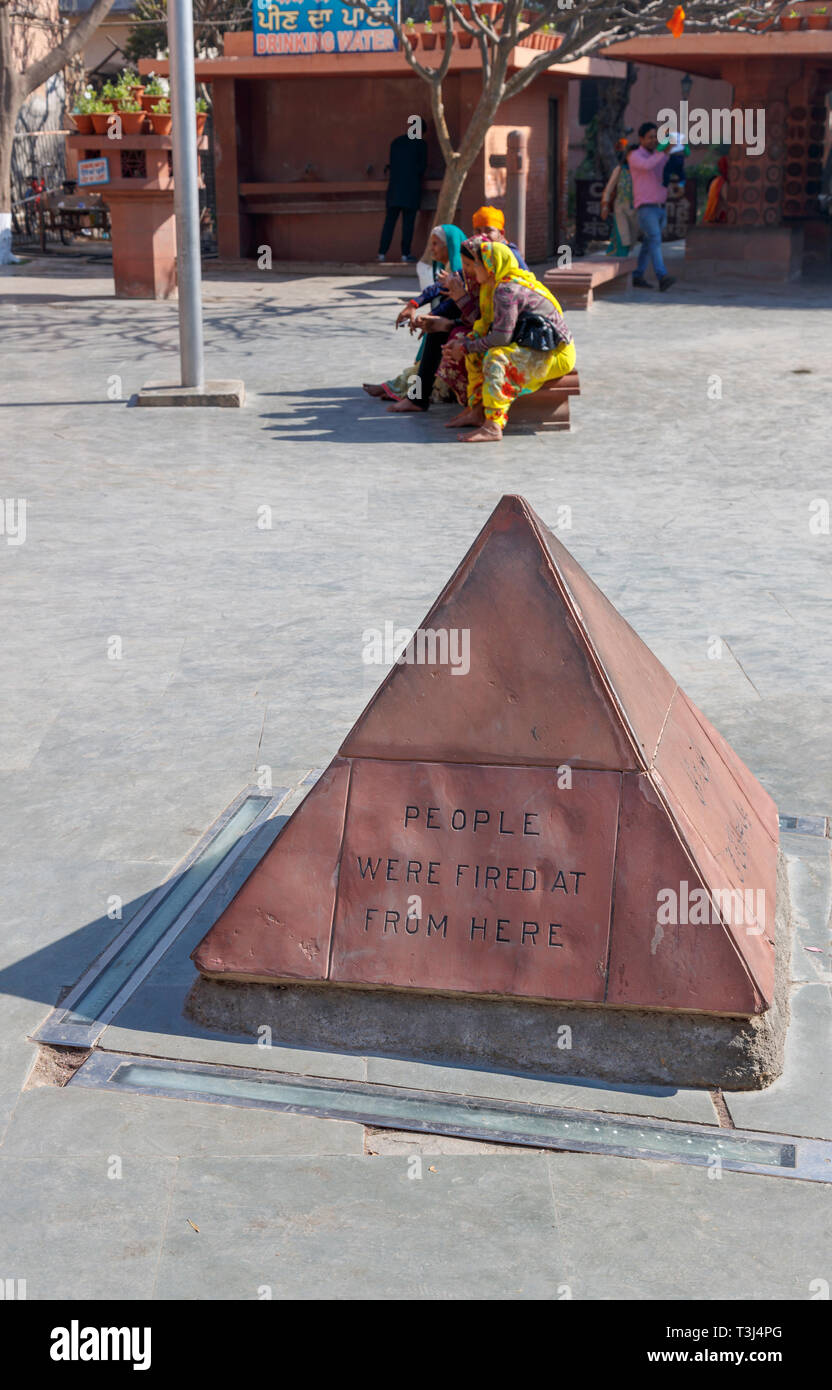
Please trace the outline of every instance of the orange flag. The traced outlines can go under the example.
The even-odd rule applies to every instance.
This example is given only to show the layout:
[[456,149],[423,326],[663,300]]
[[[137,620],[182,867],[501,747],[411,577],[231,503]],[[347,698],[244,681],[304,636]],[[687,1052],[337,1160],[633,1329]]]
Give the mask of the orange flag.
[[685,12],[681,5],[677,5],[672,15],[670,20],[666,22],[666,26],[669,30],[674,38],[679,38],[682,34],[684,30]]

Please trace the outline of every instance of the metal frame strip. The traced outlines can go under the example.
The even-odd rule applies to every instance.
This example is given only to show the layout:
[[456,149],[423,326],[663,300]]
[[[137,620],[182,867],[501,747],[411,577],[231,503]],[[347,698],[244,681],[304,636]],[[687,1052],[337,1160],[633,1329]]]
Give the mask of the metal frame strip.
[[[654,1119],[396,1087],[387,1085],[138,1056],[98,1050],[79,1069],[68,1084],[183,1100],[312,1115],[401,1130],[544,1149],[599,1153],[614,1156],[676,1162],[705,1168],[717,1157],[725,1170],[832,1184],[832,1141]],[[718,1150],[728,1145],[764,1144],[780,1156],[770,1164],[723,1157]],[[159,1076],[158,1084],[139,1084],[120,1074],[128,1067]],[[589,1123],[600,1136],[596,1142],[570,1136],[566,1131],[573,1122],[577,1130]],[[684,1154],[684,1144],[693,1141],[701,1145],[703,1134],[713,1139],[713,1152]],[[227,1088],[236,1082],[247,1089],[262,1087],[262,1096],[236,1095]],[[551,1122],[551,1136],[523,1122],[527,1117]],[[427,1104],[437,1107],[440,1118],[424,1119],[415,1111]],[[292,1090],[317,1093],[320,1099],[292,1098]],[[165,1085],[165,1074],[177,1073],[185,1084]],[[679,1150],[662,1149],[660,1140],[679,1140]],[[223,1082],[222,1095],[207,1085],[212,1078]],[[631,1141],[638,1136],[648,1141],[639,1147]],[[468,1120],[451,1113],[463,1109]],[[443,1108],[448,1112],[447,1122],[440,1116]]]

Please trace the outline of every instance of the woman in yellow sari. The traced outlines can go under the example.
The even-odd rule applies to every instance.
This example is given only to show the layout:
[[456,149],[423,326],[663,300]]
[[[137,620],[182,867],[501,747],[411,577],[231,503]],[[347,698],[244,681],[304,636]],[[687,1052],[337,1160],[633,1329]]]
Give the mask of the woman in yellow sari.
[[471,334],[459,338],[445,349],[450,357],[464,355],[468,380],[468,407],[448,425],[473,428],[473,434],[457,436],[466,443],[498,442],[502,437],[511,404],[519,395],[532,393],[549,380],[569,373],[575,366],[575,347],[557,300],[530,271],[522,269],[507,244],[484,242],[463,244],[462,256],[473,263],[471,267],[480,287],[479,298],[480,315]]

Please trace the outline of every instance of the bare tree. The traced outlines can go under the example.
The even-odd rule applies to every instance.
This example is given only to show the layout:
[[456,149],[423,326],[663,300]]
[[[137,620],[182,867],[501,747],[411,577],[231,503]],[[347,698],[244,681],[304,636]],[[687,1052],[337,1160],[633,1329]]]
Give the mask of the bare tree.
[[[436,52],[438,66],[434,67],[421,60],[408,44],[404,25],[366,0],[356,0],[357,5],[396,31],[407,62],[429,88],[432,113],[445,166],[436,215],[437,223],[452,222],[464,183],[501,104],[522,93],[545,69],[581,59],[616,41],[650,35],[667,35],[667,25],[677,7],[672,0],[543,0],[527,11],[522,0],[504,0],[499,21],[485,19],[476,4],[470,5],[470,18],[463,17],[459,4],[443,0],[444,49]],[[466,129],[460,131],[455,144],[450,131],[444,103],[444,88],[458,31],[473,34],[481,55],[481,92]],[[695,33],[710,30],[755,31],[760,22],[772,23],[786,7],[785,0],[758,0],[756,5],[740,7],[732,0],[684,0],[684,31]],[[557,49],[538,50],[532,61],[508,74],[512,51],[545,26],[555,27],[562,41]]]
[[24,25],[43,22],[43,15],[30,10],[25,0],[0,0],[0,265],[13,260],[11,253],[11,168],[14,133],[18,112],[28,96],[63,68],[87,43],[112,6],[114,0],[94,0],[89,10],[73,29],[67,31],[60,40],[39,58],[27,63]]

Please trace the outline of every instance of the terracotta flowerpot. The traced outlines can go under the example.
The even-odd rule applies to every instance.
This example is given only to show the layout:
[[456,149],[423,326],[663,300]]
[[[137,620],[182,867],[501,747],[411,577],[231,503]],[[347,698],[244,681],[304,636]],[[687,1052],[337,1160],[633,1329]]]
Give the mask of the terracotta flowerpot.
[[429,5],[429,18],[434,23],[441,22],[444,18],[444,5]]
[[122,124],[122,134],[129,135],[141,134],[143,130],[146,113],[142,111],[134,112],[119,111],[118,114]]
[[135,99],[141,99],[141,97],[144,93],[145,89],[143,84],[130,85],[129,89],[130,95]]
[[494,3],[483,3],[477,7],[482,18],[489,20],[493,23],[502,7],[498,4]]
[[458,8],[462,17],[469,21],[472,17],[472,9],[470,4],[459,4]]
[[788,32],[792,32],[800,30],[802,23],[802,16],[791,16],[785,15],[781,17],[779,22],[781,30]]
[[826,30],[829,26],[829,15],[811,14],[806,17],[807,27],[810,30]]
[[162,98],[161,94],[148,94],[145,92],[140,97],[142,109],[147,112],[151,112],[154,105]]
[[197,137],[200,137],[204,131],[207,118],[207,113],[196,113],[196,119]]
[[111,114],[110,112],[91,113],[92,126],[94,133],[101,135],[106,135]]
[[418,33],[409,30],[405,30],[405,40],[413,51],[418,47]]
[[88,113],[79,113],[71,112],[70,117],[78,133],[88,134],[93,132],[93,128],[92,115]]
[[469,49],[472,47],[474,40],[474,35],[461,30],[457,37],[460,47],[464,49]]
[[172,116],[169,114],[150,112],[146,115],[151,125],[152,133],[157,135],[166,136],[171,135],[172,125]]
[[437,36],[435,33],[425,32],[422,36],[422,45],[425,50],[430,51],[436,48]]

